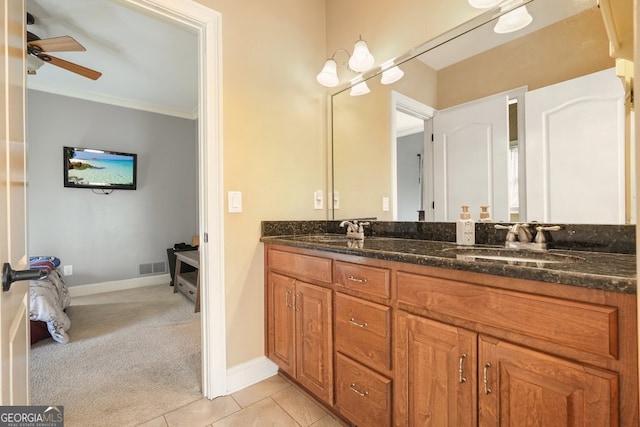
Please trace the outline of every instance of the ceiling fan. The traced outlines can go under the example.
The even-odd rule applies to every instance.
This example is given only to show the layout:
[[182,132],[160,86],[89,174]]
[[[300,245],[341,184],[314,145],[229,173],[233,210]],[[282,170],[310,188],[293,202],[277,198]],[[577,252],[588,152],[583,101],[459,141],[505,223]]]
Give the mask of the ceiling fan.
[[[27,31],[27,74],[36,74],[36,70],[41,67],[44,63],[49,63],[93,80],[97,80],[102,74],[102,73],[74,63],[58,58],[52,56],[47,53],[52,52],[75,51],[87,51],[83,46],[70,36],[64,36],[42,39],[31,32]],[[35,18],[29,13],[27,13],[27,25],[31,25],[35,22]]]

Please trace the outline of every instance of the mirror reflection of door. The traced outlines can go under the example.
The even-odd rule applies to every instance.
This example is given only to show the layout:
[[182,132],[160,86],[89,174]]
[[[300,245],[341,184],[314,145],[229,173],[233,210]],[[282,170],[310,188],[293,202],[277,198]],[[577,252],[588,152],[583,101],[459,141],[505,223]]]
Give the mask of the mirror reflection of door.
[[[431,207],[431,202],[433,198],[432,157],[431,136],[433,128],[432,119],[436,110],[414,99],[393,90],[391,96],[391,190],[391,201],[392,221],[416,221],[420,220],[433,221],[433,213]],[[420,211],[425,212],[420,217]]]
[[424,212],[424,202],[425,168],[426,164],[424,160],[425,150],[425,120],[410,113],[400,110],[396,110],[396,153],[397,175],[397,216],[394,220],[405,221],[419,221],[419,211]]
[[473,218],[477,219],[481,205],[488,205],[493,219],[497,221],[509,221],[510,213],[508,197],[509,155],[508,95],[503,93],[439,111],[434,120],[434,213],[436,221],[455,221],[458,217],[461,205],[469,205]]

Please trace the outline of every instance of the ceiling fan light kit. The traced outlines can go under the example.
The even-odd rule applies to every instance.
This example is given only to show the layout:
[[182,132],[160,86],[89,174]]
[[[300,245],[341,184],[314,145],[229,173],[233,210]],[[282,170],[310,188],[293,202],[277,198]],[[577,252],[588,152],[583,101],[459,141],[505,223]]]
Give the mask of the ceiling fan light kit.
[[[74,63],[49,55],[48,52],[81,51],[87,51],[83,46],[70,36],[64,36],[42,39],[34,33],[27,31],[27,73],[33,75],[46,62],[90,79],[95,80],[101,77],[102,73]],[[27,12],[27,25],[35,24],[35,17],[31,14]]]

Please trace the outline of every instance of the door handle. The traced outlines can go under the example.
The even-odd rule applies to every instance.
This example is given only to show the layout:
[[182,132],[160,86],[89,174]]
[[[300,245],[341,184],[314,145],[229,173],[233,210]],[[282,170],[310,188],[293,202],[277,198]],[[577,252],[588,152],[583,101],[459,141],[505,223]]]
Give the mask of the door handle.
[[39,269],[21,270],[17,271],[12,269],[10,263],[4,263],[2,273],[2,284],[3,292],[7,292],[10,288],[12,283],[17,281],[30,280],[34,280],[39,279],[47,275],[46,271]]

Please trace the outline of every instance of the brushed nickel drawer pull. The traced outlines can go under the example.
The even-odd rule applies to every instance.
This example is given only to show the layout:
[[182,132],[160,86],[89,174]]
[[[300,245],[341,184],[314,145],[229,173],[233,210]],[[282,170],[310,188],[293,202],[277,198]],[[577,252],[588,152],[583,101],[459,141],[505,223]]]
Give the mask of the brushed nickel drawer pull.
[[367,279],[366,278],[362,278],[360,279],[353,276],[349,276],[346,278],[350,281],[351,281],[364,284],[365,283],[367,283]]
[[491,366],[492,365],[488,362],[484,364],[483,371],[483,375],[484,393],[488,395],[488,394],[492,393],[492,391],[488,386],[488,370]]
[[467,356],[466,354],[462,354],[459,359],[459,383],[464,383],[468,380],[464,377],[463,372],[463,363]]
[[350,385],[350,389],[355,393],[363,397],[369,396],[368,395],[368,391],[362,392],[358,390],[355,383],[353,383]]
[[350,323],[355,326],[362,327],[360,328],[364,328],[368,327],[368,322],[360,323],[355,320],[355,318],[350,318],[349,323]]

